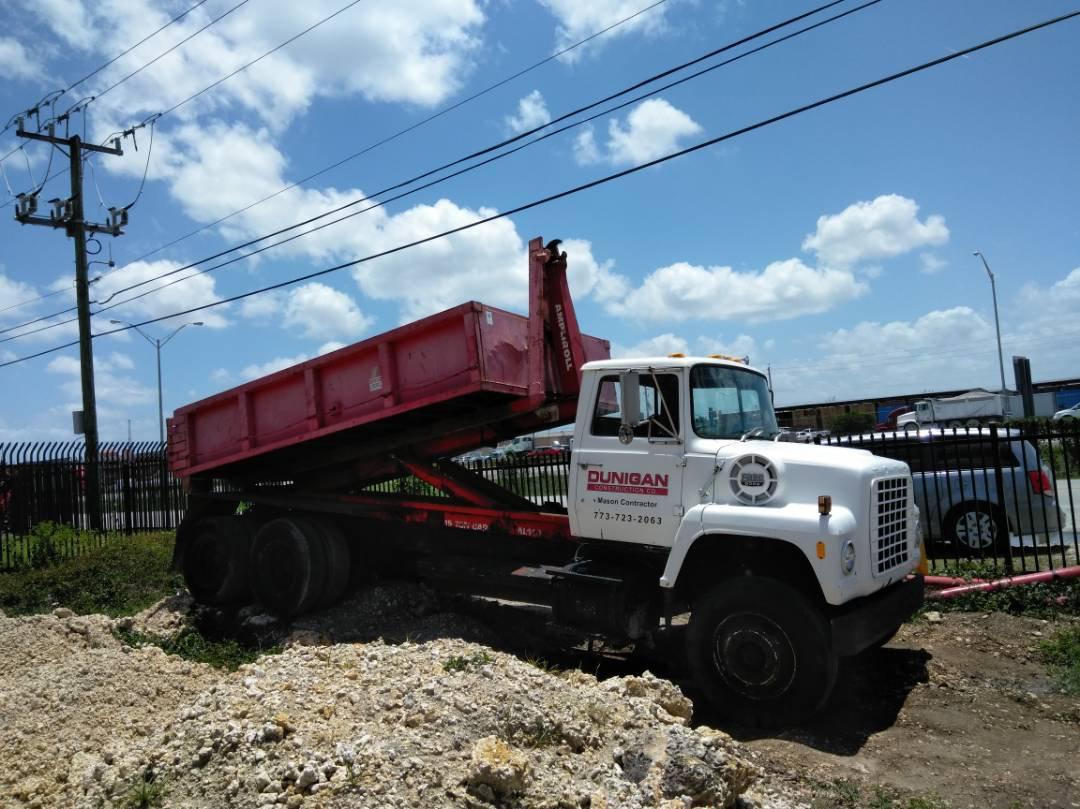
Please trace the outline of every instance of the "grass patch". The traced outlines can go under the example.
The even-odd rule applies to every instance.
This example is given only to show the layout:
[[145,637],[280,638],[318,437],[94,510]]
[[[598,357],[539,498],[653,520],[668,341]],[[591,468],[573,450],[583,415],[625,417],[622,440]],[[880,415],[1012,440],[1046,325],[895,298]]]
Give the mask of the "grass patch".
[[113,617],[133,614],[183,588],[182,577],[169,570],[175,535],[170,531],[135,535],[106,535],[100,539],[101,544],[72,558],[55,559],[41,565],[0,574],[0,608],[10,616],[47,612],[57,607],[67,607],[80,614],[100,613]]
[[949,809],[950,805],[944,800],[931,796],[906,796],[896,790],[882,786],[875,786],[868,794],[857,782],[847,779],[839,779],[830,783],[818,785],[811,803],[811,809]]
[[[951,612],[1001,612],[1038,618],[1051,619],[1066,615],[1080,615],[1080,579],[1068,579],[1044,583],[1022,585],[992,592],[976,592],[945,600],[927,600],[919,614],[928,611]],[[1006,574],[995,570],[991,564],[976,562],[962,562],[950,565],[936,564],[933,574],[969,579],[978,578],[988,580],[1003,578]]]
[[469,656],[457,655],[452,656],[443,662],[442,666],[444,671],[450,673],[477,669],[489,663],[493,662],[493,658],[487,651],[478,651]]
[[1041,642],[1039,646],[1040,657],[1054,675],[1062,689],[1070,695],[1080,695],[1080,625],[1074,624],[1057,630],[1052,637]]
[[265,647],[254,647],[242,644],[234,639],[214,640],[203,635],[196,627],[189,626],[172,636],[159,636],[141,633],[133,630],[113,630],[116,637],[124,643],[135,648],[150,645],[157,646],[167,653],[176,655],[186,660],[207,664],[215,668],[234,671],[241,665],[257,661],[262,655],[280,653],[281,646]]
[[165,792],[164,787],[160,782],[152,781],[142,781],[131,788],[125,795],[121,806],[125,809],[153,809],[163,806]]

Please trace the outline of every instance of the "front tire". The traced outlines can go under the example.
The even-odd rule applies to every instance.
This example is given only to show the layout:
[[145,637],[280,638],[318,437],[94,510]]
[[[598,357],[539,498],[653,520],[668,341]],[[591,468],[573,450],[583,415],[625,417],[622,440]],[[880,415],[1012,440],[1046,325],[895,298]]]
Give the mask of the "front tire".
[[833,650],[830,627],[820,607],[790,585],[770,577],[744,576],[723,581],[696,599],[687,631],[688,664],[695,681],[716,710],[744,724],[771,726],[796,723],[818,711],[830,695],[835,682],[838,662]]

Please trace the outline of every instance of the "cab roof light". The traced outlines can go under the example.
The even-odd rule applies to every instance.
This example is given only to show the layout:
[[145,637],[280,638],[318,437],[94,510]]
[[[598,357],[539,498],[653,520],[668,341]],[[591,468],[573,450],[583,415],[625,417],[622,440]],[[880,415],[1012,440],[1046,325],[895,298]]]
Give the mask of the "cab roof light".
[[671,353],[667,355],[670,358],[685,358],[686,355],[683,353]]
[[709,358],[725,360],[742,364],[748,364],[748,357],[739,357],[723,354],[709,354]]

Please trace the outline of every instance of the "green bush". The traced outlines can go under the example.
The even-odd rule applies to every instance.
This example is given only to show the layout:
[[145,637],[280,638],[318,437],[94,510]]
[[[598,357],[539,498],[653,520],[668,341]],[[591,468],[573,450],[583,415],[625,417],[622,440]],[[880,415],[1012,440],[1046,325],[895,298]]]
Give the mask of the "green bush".
[[830,431],[835,435],[849,435],[870,432],[876,422],[872,414],[855,411],[836,415],[828,424]]
[[[130,536],[108,535],[97,539],[102,546],[87,550],[77,556],[0,575],[0,609],[10,615],[47,612],[57,607],[67,607],[78,613],[100,613],[115,617],[134,613],[179,590],[183,585],[181,577],[169,570],[174,542],[173,531]],[[52,534],[50,541],[57,542],[61,534]],[[45,558],[49,553],[41,550],[39,558]]]

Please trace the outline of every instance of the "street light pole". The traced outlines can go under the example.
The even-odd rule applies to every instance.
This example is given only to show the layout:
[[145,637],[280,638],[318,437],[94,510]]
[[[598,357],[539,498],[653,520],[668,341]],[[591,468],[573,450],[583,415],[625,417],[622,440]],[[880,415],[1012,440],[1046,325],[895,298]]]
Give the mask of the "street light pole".
[[980,251],[974,251],[973,255],[980,258],[987,273],[991,284],[992,292],[999,363],[999,368],[1002,394],[1006,390],[1006,386],[1003,359],[1003,357],[996,291],[995,277],[989,266],[985,257]]
[[137,325],[117,320],[110,320],[111,324],[127,326],[134,329],[151,344],[155,347],[156,353],[157,385],[158,389],[159,429],[159,439],[161,443],[165,444],[165,422],[163,412],[163,399],[161,357],[161,349],[186,326],[200,326],[204,325],[202,321],[198,321],[182,324],[172,332],[164,339],[152,338],[140,329]]

